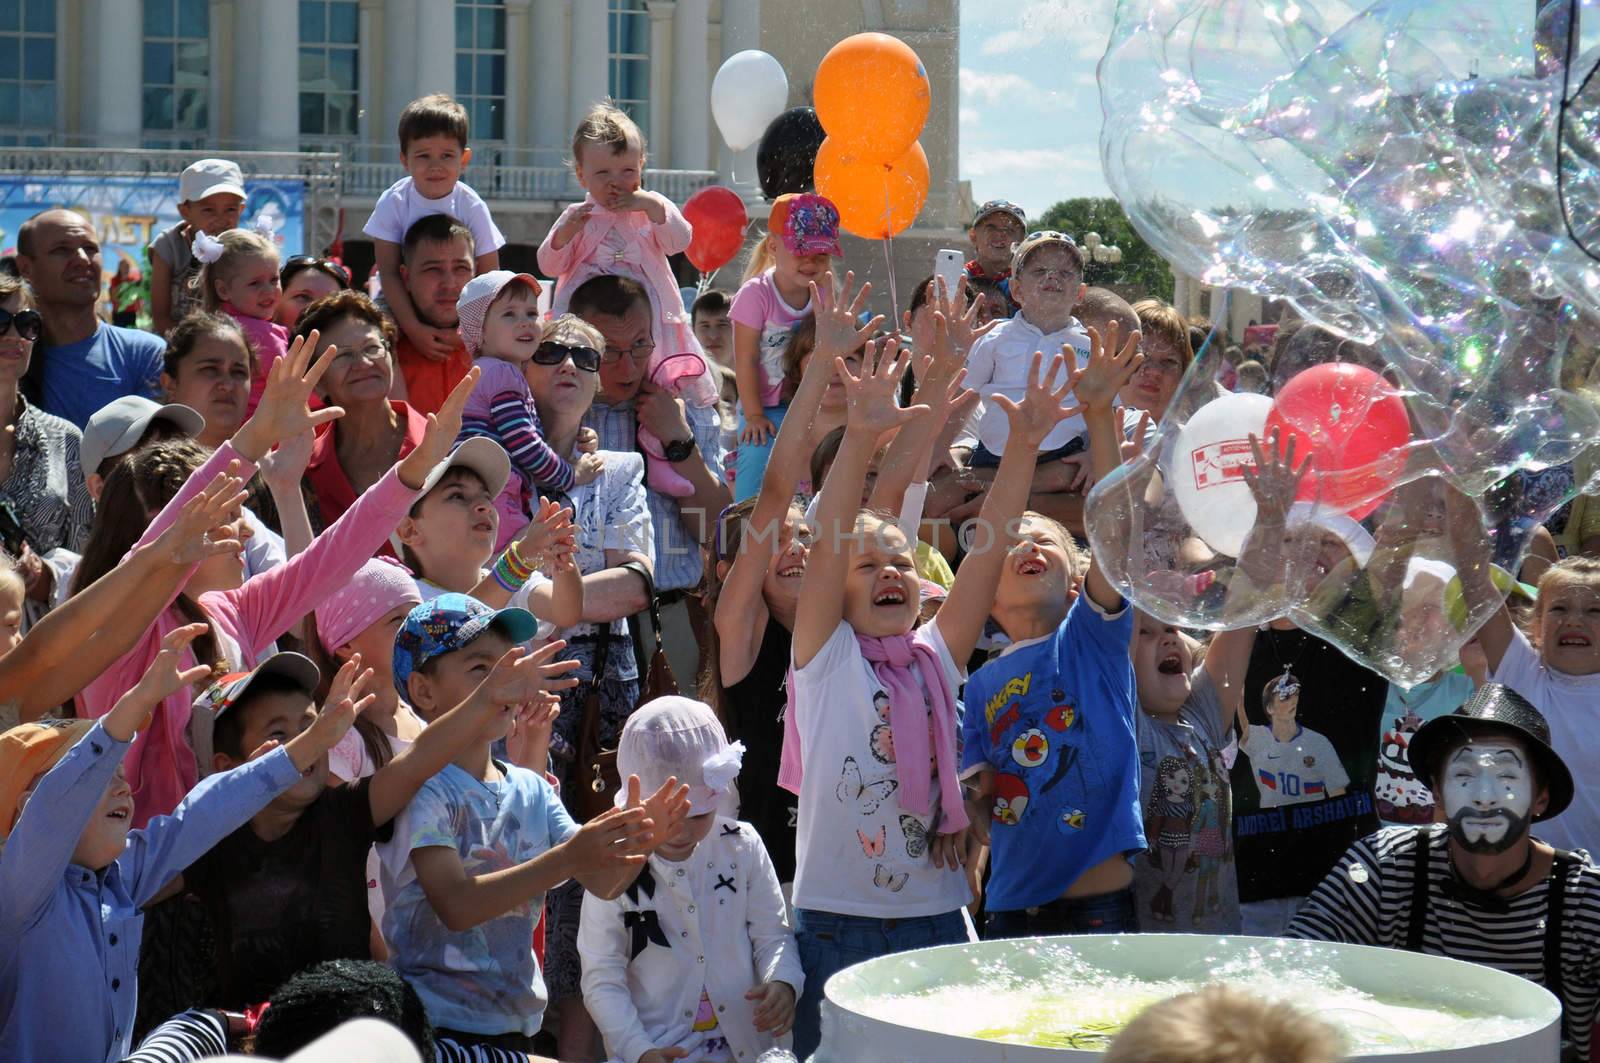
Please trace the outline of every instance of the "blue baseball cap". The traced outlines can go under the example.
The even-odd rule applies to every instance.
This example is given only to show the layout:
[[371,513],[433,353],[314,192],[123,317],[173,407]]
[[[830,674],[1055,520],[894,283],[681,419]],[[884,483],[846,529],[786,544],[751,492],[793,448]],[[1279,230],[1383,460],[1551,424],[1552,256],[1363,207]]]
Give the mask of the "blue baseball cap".
[[399,692],[406,696],[409,676],[431,659],[462,649],[488,630],[497,630],[515,643],[528,641],[535,636],[538,625],[532,614],[521,608],[494,610],[471,596],[458,593],[446,593],[412,608],[396,636],[393,657],[394,682]]

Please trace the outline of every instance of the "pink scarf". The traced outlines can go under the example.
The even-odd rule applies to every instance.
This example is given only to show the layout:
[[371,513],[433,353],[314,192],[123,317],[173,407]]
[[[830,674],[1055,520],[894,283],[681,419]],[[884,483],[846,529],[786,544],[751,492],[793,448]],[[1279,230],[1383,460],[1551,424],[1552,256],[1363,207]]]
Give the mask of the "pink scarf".
[[[931,647],[918,642],[909,634],[879,638],[857,635],[858,647],[889,694],[891,724],[899,783],[899,805],[919,815],[930,814],[932,765],[936,759],[940,788],[940,820],[937,826],[938,833],[952,833],[969,826],[959,789],[955,760],[955,737],[953,731],[956,715],[953,693],[945,683],[940,660]],[[794,674],[792,666],[787,677],[783,745],[777,782],[798,795],[803,777],[802,754],[795,713]],[[929,703],[916,673],[918,667],[931,697],[934,750],[928,749],[928,728],[924,719]]]

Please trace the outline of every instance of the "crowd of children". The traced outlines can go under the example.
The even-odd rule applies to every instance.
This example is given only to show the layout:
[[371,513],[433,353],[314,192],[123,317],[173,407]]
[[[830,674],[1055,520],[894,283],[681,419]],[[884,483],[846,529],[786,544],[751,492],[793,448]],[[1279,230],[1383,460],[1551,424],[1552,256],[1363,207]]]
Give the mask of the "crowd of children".
[[[977,209],[961,290],[924,280],[894,332],[843,265],[838,210],[816,192],[778,197],[736,294],[707,290],[686,306],[671,265],[693,232],[675,203],[642,187],[647,144],[625,112],[598,105],[574,132],[571,163],[585,198],[560,212],[537,254],[548,281],[498,268],[504,237],[464,178],[471,156],[466,110],[445,95],[409,104],[398,127],[407,176],[381,195],[369,221],[391,326],[329,259],[280,259],[271,235],[239,227],[245,179],[232,161],[201,159],[180,176],[180,223],[153,243],[150,311],[165,345],[158,401],[128,393],[62,433],[86,517],[44,568],[25,545],[0,560],[0,821],[0,1059],[189,1060],[251,1042],[257,1055],[292,1051],[346,1019],[374,1015],[399,1027],[426,1059],[748,1063],[777,1047],[806,1058],[822,1041],[822,987],[835,972],[874,955],[983,938],[1160,931],[1340,936],[1325,875],[1343,859],[1375,862],[1399,842],[1362,843],[1383,821],[1410,832],[1447,818],[1430,793],[1438,758],[1413,764],[1406,748],[1480,689],[1579,772],[1600,764],[1600,561],[1578,551],[1543,568],[1526,628],[1505,604],[1483,529],[1447,488],[1433,508],[1454,560],[1410,559],[1407,593],[1445,592],[1489,619],[1454,670],[1405,692],[1286,620],[1204,636],[1136,610],[1083,541],[1083,493],[1143,446],[1198,351],[1188,323],[1169,305],[1086,288],[1079,245],[1000,199]],[[658,676],[647,633],[663,499],[704,505],[708,487],[681,464],[709,441],[661,429],[715,415],[728,453],[706,456],[720,493],[704,549],[699,675]],[[1306,1061],[1333,1058],[1328,1037],[1285,1012],[1212,990],[1153,1011],[1129,1028],[1114,1059],[1213,1059],[1219,1043]],[[1253,442],[1256,521],[1240,570],[1269,571],[1285,544],[1310,540],[1323,561],[1306,588],[1374,554],[1373,535],[1349,518],[1309,522],[1293,502],[1307,466],[1275,437]],[[395,449],[357,476],[339,468],[329,384],[379,362],[393,380]],[[0,285],[0,394],[39,419],[20,380],[41,327],[24,284]],[[623,442],[584,419],[621,374],[680,419],[638,416]],[[1580,786],[1539,836],[1575,852],[1600,839],[1600,800]],[[1567,974],[1568,1040],[1587,1045],[1600,985],[1584,964]],[[1229,349],[1213,362],[1225,389],[1268,391],[1271,366]],[[633,292],[651,309],[631,347],[606,328],[632,314]],[[618,274],[633,285],[586,316],[593,279]],[[305,495],[335,471],[344,495],[308,510]],[[1556,852],[1580,885],[1597,872],[1585,853]],[[1454,895],[1493,907],[1516,882]],[[1207,1021],[1221,1032],[1192,1050],[1177,1044]]]

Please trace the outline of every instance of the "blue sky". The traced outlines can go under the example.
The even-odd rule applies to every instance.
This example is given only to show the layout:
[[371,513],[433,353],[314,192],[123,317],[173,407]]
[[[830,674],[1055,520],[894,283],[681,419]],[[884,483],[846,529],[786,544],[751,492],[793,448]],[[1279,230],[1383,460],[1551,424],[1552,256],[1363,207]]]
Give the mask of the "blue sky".
[[1059,200],[1073,196],[1110,194],[1101,171],[1098,146],[1101,119],[1094,71],[1111,29],[1115,4],[1107,0],[969,0],[960,5],[960,175],[972,183],[974,202],[1006,197],[1022,205],[1032,218]]

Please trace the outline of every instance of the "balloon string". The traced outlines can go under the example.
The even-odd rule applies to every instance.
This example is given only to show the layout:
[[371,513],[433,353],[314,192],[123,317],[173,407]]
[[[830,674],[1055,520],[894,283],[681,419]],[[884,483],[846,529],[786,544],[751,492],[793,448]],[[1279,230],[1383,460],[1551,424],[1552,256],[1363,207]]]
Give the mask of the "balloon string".
[[885,179],[885,203],[883,244],[886,264],[886,270],[891,306],[891,314],[889,318],[890,328],[894,334],[898,335],[901,324],[899,314],[896,276],[892,253],[892,233],[890,227],[892,215],[892,197],[889,183],[892,175],[886,166]]

